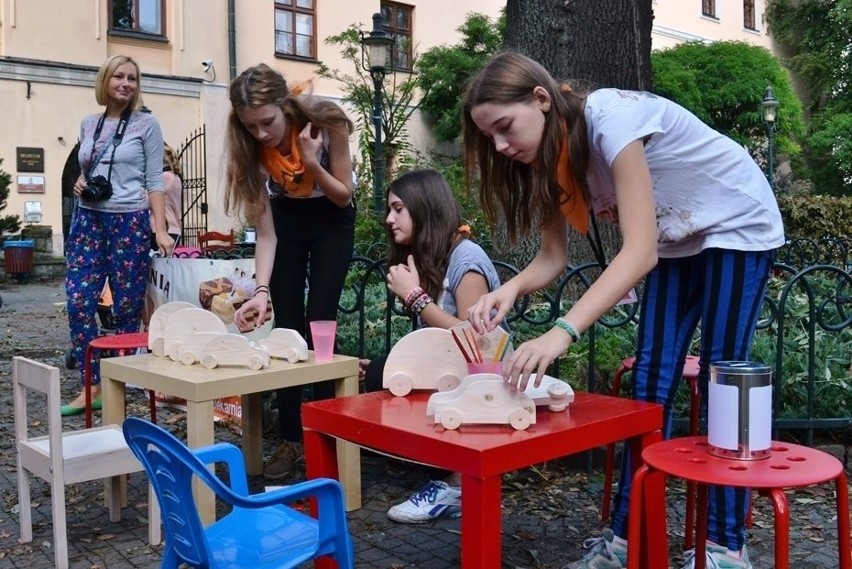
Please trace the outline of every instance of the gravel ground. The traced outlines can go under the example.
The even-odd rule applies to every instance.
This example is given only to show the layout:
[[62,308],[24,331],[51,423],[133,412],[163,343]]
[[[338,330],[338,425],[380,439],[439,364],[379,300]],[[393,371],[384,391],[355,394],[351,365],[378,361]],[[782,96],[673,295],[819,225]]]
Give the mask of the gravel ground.
[[[65,369],[65,351],[68,345],[67,324],[63,311],[64,289],[61,281],[6,283],[2,289],[0,357],[0,419],[0,568],[45,568],[53,566],[52,535],[49,486],[33,479],[34,542],[19,544],[10,358],[22,354],[62,369],[64,395],[69,400],[79,388],[79,373]],[[567,459],[516,472],[504,476],[503,523],[503,566],[507,568],[558,568],[582,555],[582,540],[600,530],[601,451],[590,456]],[[426,468],[363,452],[363,508],[349,514],[349,526],[355,542],[357,568],[396,569],[407,567],[442,569],[459,567],[460,519],[447,519],[416,526],[396,525],[385,516],[386,509],[426,482],[432,473]],[[67,488],[69,552],[73,568],[122,568],[159,566],[161,547],[146,544],[146,482],[142,474],[129,477],[129,504],[118,523],[111,523],[101,497],[102,486],[96,482]],[[789,493],[791,516],[791,565],[809,568],[838,568],[833,491],[827,485]],[[754,523],[749,532],[749,550],[755,568],[772,568],[774,535],[772,511],[766,499],[755,500]],[[684,491],[681,484],[671,483],[669,489],[670,566],[678,568],[683,524]],[[179,411],[161,407],[158,421],[181,437],[185,432],[185,417]],[[147,397],[137,389],[129,394],[128,415],[147,416]],[[217,440],[239,442],[235,430],[227,425],[217,426]],[[64,420],[67,428],[83,426],[81,416]],[[259,491],[267,481],[260,477],[251,480],[252,489]],[[268,436],[264,450],[271,452],[277,441]],[[296,471],[289,482],[304,479],[304,471]],[[844,448],[825,447],[841,457]]]

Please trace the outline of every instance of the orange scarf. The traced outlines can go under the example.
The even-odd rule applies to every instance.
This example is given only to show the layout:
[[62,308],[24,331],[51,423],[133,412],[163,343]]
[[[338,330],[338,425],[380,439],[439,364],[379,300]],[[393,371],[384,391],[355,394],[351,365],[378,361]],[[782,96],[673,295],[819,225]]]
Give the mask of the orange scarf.
[[556,178],[561,190],[560,203],[560,209],[563,216],[579,233],[584,234],[588,232],[590,214],[585,196],[582,189],[571,174],[570,167],[569,144],[567,136],[567,128],[563,124],[564,141],[561,147],[557,163]]
[[[308,197],[312,195],[315,183],[313,174],[305,169],[300,153],[298,143],[299,131],[291,124],[291,141],[290,148],[291,154],[284,156],[275,148],[263,147],[261,162],[264,168],[278,185],[282,187],[291,197]],[[311,78],[295,85],[289,91],[288,96],[298,96],[312,87],[313,79]]]
[[293,124],[291,128],[291,143],[290,147],[291,153],[284,157],[276,148],[262,147],[261,164],[273,179],[279,185],[292,197],[308,197],[312,195],[315,183],[313,174],[305,168],[299,151],[298,140],[298,131]]

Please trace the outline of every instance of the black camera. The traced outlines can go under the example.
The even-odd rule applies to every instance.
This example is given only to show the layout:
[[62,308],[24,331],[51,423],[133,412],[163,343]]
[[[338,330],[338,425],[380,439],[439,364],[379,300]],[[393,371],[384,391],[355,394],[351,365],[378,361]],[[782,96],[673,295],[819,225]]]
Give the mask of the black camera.
[[91,178],[87,178],[86,183],[86,187],[82,190],[81,195],[84,198],[90,201],[101,201],[109,199],[113,193],[111,182],[102,175],[99,175]]

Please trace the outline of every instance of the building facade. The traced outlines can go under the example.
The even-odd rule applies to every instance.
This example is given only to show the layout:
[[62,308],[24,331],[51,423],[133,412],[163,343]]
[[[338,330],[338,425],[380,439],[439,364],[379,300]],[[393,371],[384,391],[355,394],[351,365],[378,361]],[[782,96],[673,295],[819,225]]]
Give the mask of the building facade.
[[[102,110],[95,103],[93,84],[98,67],[111,55],[126,54],[141,64],[143,103],[158,117],[167,143],[174,147],[192,146],[189,158],[201,170],[187,173],[192,179],[183,199],[205,209],[204,228],[221,231],[240,226],[238,221],[225,215],[222,204],[225,125],[229,110],[227,87],[231,78],[247,67],[264,61],[295,82],[314,76],[318,62],[347,72],[339,46],[325,44],[324,39],[344,31],[353,21],[365,31],[372,29],[372,14],[381,10],[402,49],[396,52],[396,63],[405,68],[413,56],[436,45],[455,43],[459,38],[457,30],[471,11],[497,18],[506,0],[405,0],[141,0],[0,0],[0,148],[1,168],[12,175],[12,187],[4,215],[19,214],[26,222],[52,226],[54,255],[63,252],[63,228],[67,226],[73,202],[62,182],[64,168],[71,163],[82,116]],[[770,47],[762,22],[764,0],[655,0],[654,48],[662,48],[687,40],[741,39]],[[415,147],[424,148],[432,144],[428,131],[415,112],[409,132]],[[339,101],[342,87],[331,80],[316,80],[313,94]],[[359,138],[354,134],[351,140],[354,156]],[[754,14],[753,24],[748,18],[748,9]]]

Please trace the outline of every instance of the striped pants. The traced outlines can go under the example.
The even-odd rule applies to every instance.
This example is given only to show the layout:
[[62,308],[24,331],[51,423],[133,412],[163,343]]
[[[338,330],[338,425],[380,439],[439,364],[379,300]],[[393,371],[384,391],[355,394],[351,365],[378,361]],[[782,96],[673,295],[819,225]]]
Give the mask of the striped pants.
[[[699,383],[701,387],[703,412],[706,408],[710,363],[727,360],[747,360],[752,342],[774,256],[774,251],[749,252],[715,249],[709,249],[691,257],[676,259],[662,259],[646,278],[641,301],[636,357],[632,377],[632,389],[636,399],[664,405],[664,438],[671,436],[672,407],[688,351],[699,322],[701,323]],[[710,487],[708,538],[732,550],[740,550],[745,542],[744,522],[748,510],[749,490],[726,487]],[[616,536],[627,537],[628,502],[632,481],[630,475],[631,454],[625,444],[618,491],[614,501],[612,528]]]

